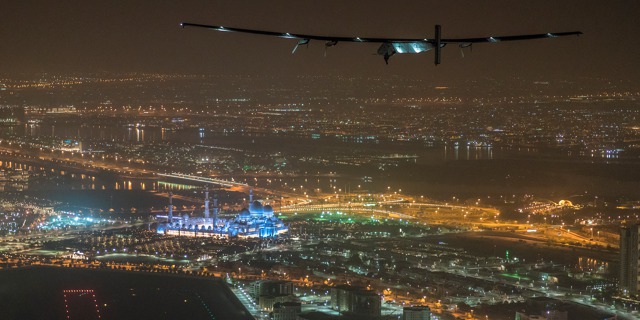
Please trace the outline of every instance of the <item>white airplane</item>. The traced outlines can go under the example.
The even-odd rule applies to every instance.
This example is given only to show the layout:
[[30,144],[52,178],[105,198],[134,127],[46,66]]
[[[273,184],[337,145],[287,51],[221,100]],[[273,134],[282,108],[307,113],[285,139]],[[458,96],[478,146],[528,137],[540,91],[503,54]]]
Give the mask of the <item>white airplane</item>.
[[441,64],[441,49],[448,44],[457,44],[461,49],[466,48],[470,48],[475,43],[495,43],[505,41],[528,40],[546,38],[554,38],[564,36],[579,35],[583,33],[579,31],[522,35],[500,36],[495,36],[472,38],[459,38],[449,39],[441,37],[441,25],[435,25],[435,37],[422,39],[390,38],[352,37],[311,35],[288,33],[238,28],[190,23],[184,22],[180,24],[183,28],[188,27],[192,27],[205,28],[223,32],[236,32],[272,36],[289,39],[299,39],[292,52],[294,54],[298,47],[302,45],[308,45],[311,40],[316,40],[325,41],[325,50],[329,47],[334,46],[339,42],[350,42],[379,43],[381,44],[377,51],[377,55],[382,55],[387,64],[390,57],[395,54],[420,53],[435,49],[435,65]]

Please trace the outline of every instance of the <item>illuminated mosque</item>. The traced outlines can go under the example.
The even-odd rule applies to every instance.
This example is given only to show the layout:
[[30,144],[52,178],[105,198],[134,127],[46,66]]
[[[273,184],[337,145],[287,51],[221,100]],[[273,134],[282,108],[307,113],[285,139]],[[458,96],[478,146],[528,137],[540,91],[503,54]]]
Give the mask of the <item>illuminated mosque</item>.
[[169,206],[167,216],[160,215],[156,218],[167,220],[158,224],[157,233],[162,234],[196,237],[215,237],[264,238],[273,238],[284,233],[288,232],[288,227],[279,219],[274,214],[273,208],[269,205],[264,205],[259,201],[253,201],[253,190],[250,190],[249,203],[249,208],[243,208],[235,218],[231,219],[222,219],[218,217],[218,202],[217,195],[214,195],[213,204],[213,217],[211,217],[209,206],[210,201],[208,188],[205,189],[204,210],[203,216],[199,217],[191,217],[186,213],[182,217],[173,215],[172,193],[169,194]]

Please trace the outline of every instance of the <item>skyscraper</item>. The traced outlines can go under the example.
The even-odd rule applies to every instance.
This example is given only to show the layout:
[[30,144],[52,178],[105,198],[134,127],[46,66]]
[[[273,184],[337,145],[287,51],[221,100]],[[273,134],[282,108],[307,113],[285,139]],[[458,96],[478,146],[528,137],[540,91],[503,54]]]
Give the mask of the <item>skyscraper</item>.
[[620,264],[620,290],[627,295],[634,295],[638,293],[639,285],[638,273],[639,267],[639,259],[640,245],[639,241],[640,225],[633,225],[631,226],[622,226],[620,234]]

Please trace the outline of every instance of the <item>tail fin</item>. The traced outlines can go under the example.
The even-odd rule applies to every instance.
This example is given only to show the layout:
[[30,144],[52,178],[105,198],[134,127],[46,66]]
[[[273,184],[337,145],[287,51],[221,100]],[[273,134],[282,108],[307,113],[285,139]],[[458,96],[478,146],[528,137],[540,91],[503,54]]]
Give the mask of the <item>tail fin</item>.
[[436,66],[441,63],[441,25],[435,25],[435,60],[434,62]]

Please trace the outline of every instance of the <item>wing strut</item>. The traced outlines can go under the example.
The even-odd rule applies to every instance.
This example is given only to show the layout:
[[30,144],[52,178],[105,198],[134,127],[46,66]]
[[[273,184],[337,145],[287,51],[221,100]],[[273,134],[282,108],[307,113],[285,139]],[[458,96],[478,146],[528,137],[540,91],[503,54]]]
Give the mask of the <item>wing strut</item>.
[[299,46],[304,45],[308,45],[310,41],[310,39],[301,39],[295,46],[293,50],[292,49],[292,54],[294,54],[298,48]]

